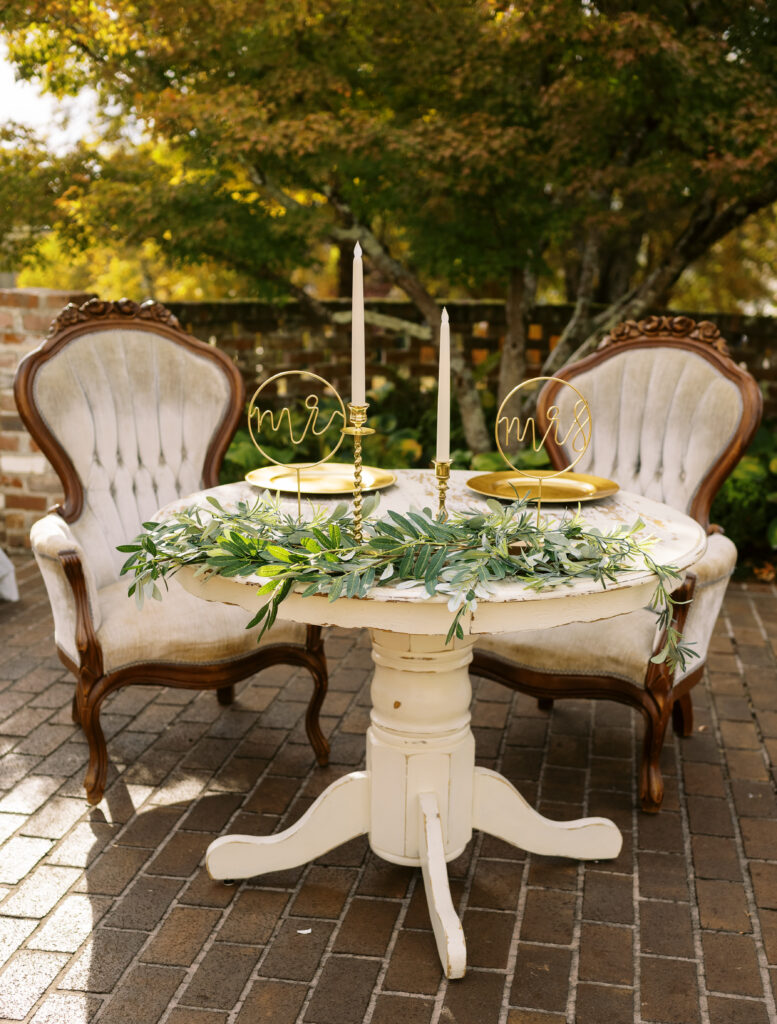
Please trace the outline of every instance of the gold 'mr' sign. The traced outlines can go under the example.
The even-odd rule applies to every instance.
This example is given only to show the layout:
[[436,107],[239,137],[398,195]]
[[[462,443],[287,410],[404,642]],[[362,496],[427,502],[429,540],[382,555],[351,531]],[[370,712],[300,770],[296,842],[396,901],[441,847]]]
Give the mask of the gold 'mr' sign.
[[[569,381],[553,376],[532,378],[521,383],[511,390],[501,404],[497,413],[495,428],[495,438],[498,449],[507,464],[519,475],[531,479],[537,490],[537,515],[539,520],[543,482],[570,471],[584,455],[590,443],[592,424],[590,409],[584,397]],[[540,384],[553,381],[572,392],[573,401],[567,417],[562,417],[562,412],[558,405],[550,405],[546,411],[547,426],[542,432],[534,415],[525,415],[521,412],[511,416],[506,413],[507,406],[517,397],[523,398],[524,393]],[[548,437],[552,439],[559,448],[569,453],[569,461],[561,468],[554,471],[533,472],[521,469],[514,465],[507,452],[511,445],[523,446],[529,438],[531,449],[539,453]]]
[[[334,386],[321,376],[306,370],[289,370],[275,374],[262,383],[252,397],[248,407],[248,426],[252,441],[263,457],[271,463],[293,471],[296,475],[298,510],[301,515],[301,473],[327,462],[337,451],[343,440],[343,429],[347,422],[343,401]],[[272,434],[276,443],[298,448],[310,437],[320,437],[335,429],[339,438],[328,453],[316,461],[287,463],[276,459],[265,450],[260,439],[263,430]],[[285,394],[285,379],[295,376],[318,382],[334,398],[336,407],[330,412],[324,411],[319,404],[319,395],[312,392],[306,395],[300,408],[300,400],[296,398],[296,408],[289,404],[278,407],[277,403],[266,407],[262,403],[271,398],[271,385],[276,385],[276,396]]]

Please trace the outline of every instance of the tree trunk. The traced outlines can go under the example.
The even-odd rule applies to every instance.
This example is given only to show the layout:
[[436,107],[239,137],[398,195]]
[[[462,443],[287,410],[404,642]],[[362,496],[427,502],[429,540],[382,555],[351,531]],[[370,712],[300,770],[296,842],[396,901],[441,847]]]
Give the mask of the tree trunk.
[[702,200],[691,214],[685,227],[668,250],[663,262],[653,269],[642,282],[612,302],[605,310],[592,317],[583,280],[585,272],[581,272],[581,282],[576,309],[558,344],[545,361],[543,373],[552,374],[569,362],[578,360],[593,351],[605,335],[620,321],[642,317],[666,296],[688,266],[710,249],[712,245],[746,220],[749,216],[774,202],[777,197],[777,179],[769,181],[760,191],[722,207],[716,198]]
[[[323,191],[345,226],[333,229],[332,236],[339,243],[359,240],[366,256],[381,274],[404,291],[430,326],[435,347],[439,347],[440,307],[411,268],[395,259],[387,250],[384,244],[367,225],[360,223],[351,209],[333,189],[328,188]],[[459,405],[467,446],[474,453],[488,451],[491,447],[480,400],[461,336],[452,329],[451,342],[452,393]]]
[[467,447],[475,454],[490,451],[493,447],[491,436],[486,424],[483,410],[461,334],[454,330],[451,334],[451,356],[452,392],[459,406]]
[[353,247],[345,243],[341,242],[337,243],[338,255],[338,263],[337,274],[338,278],[337,291],[338,298],[351,298],[353,282]]
[[597,282],[598,261],[600,252],[598,241],[595,233],[592,229],[588,234],[584,245],[578,281],[577,299],[572,317],[564,329],[557,345],[549,354],[543,366],[543,375],[551,376],[567,362],[573,352],[577,355],[577,348],[590,332],[590,323],[592,295]]
[[510,273],[507,289],[505,306],[506,328],[505,339],[500,361],[497,394],[497,408],[510,391],[526,378],[526,330],[528,309],[534,300],[530,290],[527,286],[526,276],[523,269],[513,268]]

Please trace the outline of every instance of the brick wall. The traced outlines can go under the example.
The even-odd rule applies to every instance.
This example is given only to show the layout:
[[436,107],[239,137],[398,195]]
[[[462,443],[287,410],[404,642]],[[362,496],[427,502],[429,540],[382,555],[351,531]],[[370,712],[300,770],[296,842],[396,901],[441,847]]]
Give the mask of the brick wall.
[[13,395],[13,380],[16,368],[23,356],[41,343],[53,318],[70,301],[81,303],[90,296],[84,294],[44,289],[0,289],[0,545],[8,551],[27,546],[30,526],[48,508],[62,498],[62,491],[57,477],[24,428],[18,414]]
[[[273,371],[311,367],[331,381],[347,397],[350,379],[350,324],[312,326],[299,304],[272,305],[256,301],[199,303],[167,303],[186,330],[205,341],[218,344],[240,367],[250,396],[260,380]],[[21,425],[13,400],[12,380],[20,358],[43,340],[52,319],[68,301],[83,302],[86,295],[40,289],[0,289],[0,546],[13,550],[25,545],[32,522],[62,496],[58,480]],[[417,309],[405,301],[367,298],[367,309],[384,317],[384,327],[367,325],[368,379],[376,385],[396,372],[434,385],[437,372],[436,350],[426,336]],[[773,319],[709,313],[690,313],[696,320],[710,319],[719,326],[736,360],[747,366],[761,384],[765,397],[765,416],[777,419],[777,321]],[[498,360],[489,360],[499,349],[505,331],[504,304],[497,300],[460,300],[447,303],[453,332],[462,339],[474,367],[486,370],[481,386],[495,389]],[[529,329],[527,353],[529,372],[536,373],[569,318],[571,306],[546,306],[538,308]],[[326,303],[336,314],[350,312],[350,300],[332,300]],[[398,319],[413,325],[406,329],[395,329],[391,324]]]

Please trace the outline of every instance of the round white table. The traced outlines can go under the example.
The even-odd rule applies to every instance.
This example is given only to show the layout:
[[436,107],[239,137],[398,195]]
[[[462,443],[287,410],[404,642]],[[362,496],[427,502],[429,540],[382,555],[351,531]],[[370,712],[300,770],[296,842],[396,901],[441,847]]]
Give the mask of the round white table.
[[[623,838],[611,820],[595,817],[557,823],[538,814],[502,775],[475,765],[475,746],[470,724],[471,689],[468,668],[478,634],[539,628],[610,617],[647,606],[655,589],[655,577],[644,569],[623,574],[605,589],[591,579],[537,593],[514,582],[501,582],[492,600],[480,601],[476,612],[463,621],[464,639],[444,642],[452,618],[445,599],[423,597],[416,591],[381,587],[364,599],[289,596],[280,608],[282,617],[307,623],[370,628],[373,663],[371,724],[367,731],[366,770],[350,773],[329,786],[293,827],[272,836],[227,835],[211,842],[206,855],[207,870],[214,879],[245,878],[302,864],[365,832],[373,851],[390,862],[421,867],[437,946],[447,978],[463,977],[466,969],[466,949],[462,927],[452,905],[445,864],[464,851],[474,827],[533,853],[597,860],[617,857]],[[582,507],[586,521],[606,531],[641,518],[656,541],[651,553],[656,562],[686,568],[704,554],[706,534],[695,521],[669,507],[634,494],[620,492],[614,497]],[[195,577],[193,569],[179,572],[180,583],[200,598],[239,605],[252,615],[268,597],[257,595],[260,578]],[[383,494],[381,508],[436,507],[436,487],[433,472],[399,471],[397,483]],[[234,484],[193,495],[166,508],[160,515],[215,494],[226,508],[257,493],[246,484]],[[447,508],[482,507],[482,501],[465,487],[470,472],[452,472]],[[545,505],[543,516],[567,515],[562,508]]]

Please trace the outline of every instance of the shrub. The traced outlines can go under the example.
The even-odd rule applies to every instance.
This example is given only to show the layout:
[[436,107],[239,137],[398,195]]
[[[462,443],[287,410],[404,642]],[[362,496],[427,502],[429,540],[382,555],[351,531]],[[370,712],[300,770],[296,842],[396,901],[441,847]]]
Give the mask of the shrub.
[[773,549],[777,548],[777,423],[768,423],[761,426],[747,452],[724,483],[713,503],[711,511],[711,521],[720,525],[738,548],[741,558],[767,558]]

